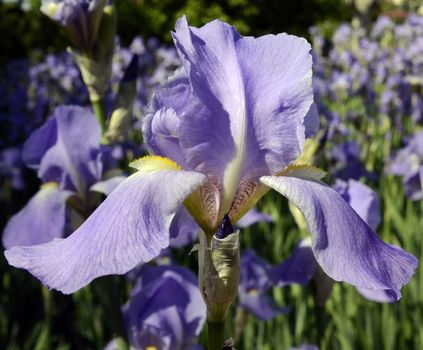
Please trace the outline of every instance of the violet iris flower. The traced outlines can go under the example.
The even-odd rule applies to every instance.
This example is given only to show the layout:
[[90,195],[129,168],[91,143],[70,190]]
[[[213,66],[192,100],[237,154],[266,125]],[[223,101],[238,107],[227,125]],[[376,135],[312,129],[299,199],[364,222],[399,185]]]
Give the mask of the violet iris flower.
[[184,17],[177,22],[173,38],[184,67],[156,94],[151,106],[151,113],[145,118],[143,127],[149,148],[156,156],[142,158],[130,164],[138,171],[121,183],[79,229],[66,239],[30,247],[14,247],[4,253],[11,265],[28,270],[48,286],[66,293],[75,292],[99,276],[125,273],[141,262],[149,261],[169,245],[169,228],[176,211],[186,208],[210,240],[226,213],[235,224],[271,187],[288,198],[303,212],[311,231],[313,253],[324,271],[333,279],[374,290],[391,288],[399,299],[401,287],[410,280],[418,261],[411,255],[382,241],[337,192],[320,181],[325,173],[313,167],[291,165],[301,153],[305,139],[317,131],[318,119],[313,100],[310,46],[304,39],[285,34],[269,35],[257,38],[243,37],[231,26],[218,20],[213,21],[200,28],[190,27]]
[[42,182],[41,188],[30,200],[24,208],[10,219],[5,228],[3,235],[3,245],[8,249],[14,246],[27,246],[49,242],[65,235],[67,219],[67,200],[72,196],[74,206],[82,213],[92,210],[92,194],[89,190],[106,193],[111,184],[107,182],[100,182],[104,169],[105,154],[100,146],[101,136],[101,130],[92,113],[88,110],[80,107],[70,106],[62,106],[57,108],[45,124],[31,135],[24,145],[22,152],[22,159],[27,166],[36,170]]
[[202,349],[202,347],[196,344],[196,338],[203,327],[206,317],[206,306],[199,291],[197,278],[191,271],[181,267],[171,266],[151,266],[145,265],[142,269],[142,273],[131,294],[130,300],[124,305],[122,309],[130,343],[132,349],[148,349],[153,348],[159,350],[173,350]]

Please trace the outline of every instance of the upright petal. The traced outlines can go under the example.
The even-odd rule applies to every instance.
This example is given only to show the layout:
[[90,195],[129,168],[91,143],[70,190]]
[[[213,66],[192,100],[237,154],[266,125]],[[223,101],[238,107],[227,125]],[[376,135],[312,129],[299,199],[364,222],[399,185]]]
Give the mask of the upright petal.
[[142,122],[143,133],[145,141],[150,151],[154,154],[170,158],[186,169],[187,167],[179,142],[180,134],[180,119],[186,106],[189,101],[189,97],[191,92],[191,88],[187,77],[183,70],[178,70],[154,95],[150,104],[148,113]]
[[189,164],[196,170],[222,180],[224,196],[221,211],[227,211],[242,178],[256,178],[262,175],[276,173],[288,165],[300,154],[305,136],[304,118],[308,115],[308,123],[310,131],[315,126],[313,119],[317,117],[313,109],[308,113],[313,102],[313,96],[311,84],[311,63],[310,46],[304,39],[284,34],[264,36],[256,39],[251,37],[242,37],[232,26],[217,20],[199,28],[189,27],[184,17],[177,22],[173,36],[192,86],[192,95],[180,125],[181,135],[180,144]]
[[69,191],[61,191],[56,183],[48,183],[43,185],[40,189],[30,200],[25,207],[10,219],[5,228],[3,235],[3,244],[6,249],[23,245],[30,246],[49,242],[56,238],[63,238],[66,219],[66,201],[73,193]]
[[101,179],[102,167],[100,151],[101,129],[90,110],[75,106],[61,106],[56,109],[46,124],[34,132],[24,146],[23,153],[23,159],[29,165],[38,169],[38,175],[44,182],[53,181],[60,183],[61,188],[77,191],[83,197],[89,186]]
[[312,235],[312,248],[317,261],[324,271],[332,278],[338,281],[344,281],[356,286],[374,290],[380,290],[391,289],[396,295],[396,299],[400,298],[400,289],[410,280],[417,266],[417,259],[413,256],[394,246],[384,243],[335,190],[325,185],[313,177],[309,176],[294,177],[296,174],[295,170],[288,176],[277,176],[261,177],[262,182],[285,196],[299,208],[307,220],[309,229]]
[[56,118],[52,117],[47,120],[45,124],[38,129],[33,132],[26,141],[23,147],[22,154],[22,160],[27,166],[31,168],[38,169],[40,165],[42,159],[45,154],[57,141],[57,123]]
[[82,226],[66,239],[30,247],[15,247],[5,252],[6,257],[11,265],[28,270],[50,288],[59,290],[66,294],[72,293],[90,283],[94,278],[105,275],[126,273],[140,262],[147,262],[159,254],[169,243],[169,229],[173,216],[186,197],[206,180],[205,176],[196,172],[179,171],[177,166],[172,162],[159,157],[147,157],[132,163],[139,171],[123,181],[117,187],[85,222]]

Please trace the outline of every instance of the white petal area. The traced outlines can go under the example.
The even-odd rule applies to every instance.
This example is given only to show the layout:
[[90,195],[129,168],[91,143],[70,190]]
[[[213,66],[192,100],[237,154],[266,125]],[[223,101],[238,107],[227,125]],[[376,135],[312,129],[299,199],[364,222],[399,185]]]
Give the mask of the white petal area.
[[56,289],[66,294],[72,293],[83,287],[99,276],[114,274],[124,274],[140,263],[149,261],[159,254],[161,250],[169,245],[169,228],[176,211],[187,196],[208,179],[204,175],[194,172],[171,170],[157,170],[153,171],[139,171],[122,182],[106,199],[78,230],[66,239],[58,240],[45,244],[29,247],[15,247],[4,252],[8,262],[13,266],[26,269],[50,288]]
[[90,188],[91,191],[93,191],[105,194],[107,196],[122,182],[127,178],[127,177],[123,175],[119,175],[110,178],[106,180],[100,181],[96,183],[92,186]]
[[286,197],[301,210],[308,223],[308,227],[312,237],[312,249],[317,261],[322,268],[332,279],[349,283],[355,286],[375,290],[391,289],[399,300],[401,294],[400,290],[411,278],[417,266],[417,259],[399,248],[385,243],[378,236],[359,216],[337,192],[314,178],[298,178],[291,176],[267,176],[260,179],[264,184],[274,189]]

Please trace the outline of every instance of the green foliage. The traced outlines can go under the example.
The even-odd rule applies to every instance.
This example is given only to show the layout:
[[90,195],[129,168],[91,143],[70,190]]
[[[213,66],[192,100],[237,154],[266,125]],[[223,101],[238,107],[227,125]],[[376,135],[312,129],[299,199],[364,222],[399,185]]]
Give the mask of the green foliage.
[[[171,39],[170,33],[177,19],[185,13],[191,25],[200,26],[216,18],[230,22],[244,35],[259,35],[271,33],[287,32],[306,36],[308,28],[313,25],[319,25],[334,28],[342,21],[350,19],[352,14],[351,8],[341,3],[337,0],[269,0],[265,1],[257,0],[127,0],[123,1],[115,1],[119,14],[118,33],[125,45],[129,44],[135,35],[141,35],[147,38],[154,37],[169,43]],[[2,49],[0,53],[0,64],[12,58],[26,57],[32,49],[39,48],[45,51],[50,47],[57,51],[62,50],[69,44],[55,24],[39,11],[41,0],[30,0],[31,5],[29,10],[25,11],[15,4],[7,4],[0,1],[0,36],[2,40]]]
[[56,25],[39,12],[39,6],[36,6],[31,10],[27,12],[23,10],[18,6],[11,4],[7,4],[0,2],[0,35],[2,46],[0,53],[0,65],[14,58],[19,58],[28,57],[31,51],[35,48],[43,48],[54,47],[58,50],[63,50],[66,46],[66,41],[58,29]]

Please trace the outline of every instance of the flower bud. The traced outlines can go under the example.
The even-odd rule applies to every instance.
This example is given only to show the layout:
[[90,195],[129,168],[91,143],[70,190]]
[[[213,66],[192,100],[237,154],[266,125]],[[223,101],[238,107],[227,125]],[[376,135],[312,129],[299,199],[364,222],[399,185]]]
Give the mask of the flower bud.
[[41,11],[63,28],[74,47],[77,51],[87,53],[90,49],[96,39],[105,6],[106,6],[107,0],[94,0],[89,2],[82,0],[67,1],[59,0],[42,0]]
[[207,307],[207,317],[209,322],[218,322],[223,320],[230,304],[237,294],[238,290],[240,271],[239,232],[235,232],[227,215],[226,214],[219,229],[208,244],[204,232],[200,236],[200,243],[205,249],[199,249],[199,282],[201,291]]
[[103,98],[107,90],[110,81],[111,75],[112,60],[114,51],[114,45],[116,29],[116,12],[113,5],[107,5],[103,10],[103,12],[96,39],[89,51],[90,52],[81,52],[71,51],[80,69],[83,80],[88,89],[91,102],[97,102]]
[[113,4],[107,4],[107,0],[94,0],[89,2],[82,0],[69,1],[49,0],[43,0],[41,11],[61,26],[64,30],[72,43],[72,48],[69,50],[73,55],[80,69],[83,80],[88,89],[91,102],[97,102],[103,98],[108,87],[111,75],[111,64],[114,51],[114,47],[116,28],[116,11]]
[[129,128],[132,120],[133,110],[136,94],[136,81],[138,69],[138,55],[134,55],[119,85],[119,90],[116,99],[115,108],[111,115],[108,129],[105,136],[110,141],[123,141],[126,137],[127,131]]

